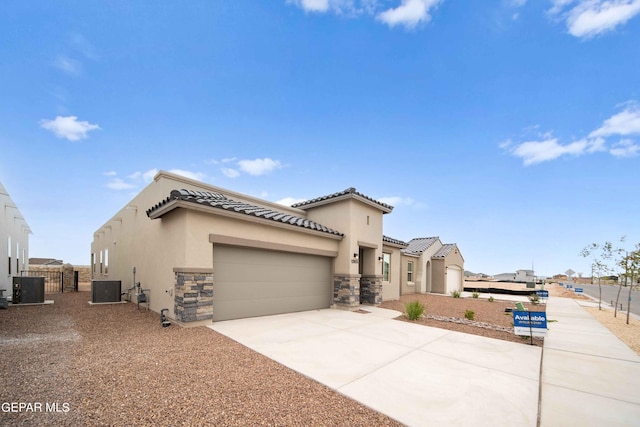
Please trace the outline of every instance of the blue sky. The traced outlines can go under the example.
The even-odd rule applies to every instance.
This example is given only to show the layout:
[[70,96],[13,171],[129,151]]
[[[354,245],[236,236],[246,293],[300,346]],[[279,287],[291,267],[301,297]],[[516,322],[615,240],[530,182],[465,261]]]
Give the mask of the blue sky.
[[589,263],[577,255],[586,244],[627,237],[630,246],[640,240],[640,0],[473,1],[399,0],[142,1],[6,1],[0,12],[0,178],[32,228],[30,256],[53,257],[77,264],[89,264],[92,233],[142,189],[157,169],[172,170],[221,187],[277,201],[297,201],[351,188],[396,206],[385,218],[385,234],[401,240],[435,235],[459,245],[468,270],[495,274],[533,266],[538,274],[551,275],[571,269],[589,274]]

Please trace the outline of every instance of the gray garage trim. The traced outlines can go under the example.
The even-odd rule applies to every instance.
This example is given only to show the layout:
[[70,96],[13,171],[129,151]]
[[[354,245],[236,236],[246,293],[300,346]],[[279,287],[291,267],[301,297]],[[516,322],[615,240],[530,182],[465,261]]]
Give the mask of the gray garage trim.
[[332,301],[332,258],[323,256],[214,244],[214,277],[213,320],[217,321],[277,314],[325,308],[329,307]]

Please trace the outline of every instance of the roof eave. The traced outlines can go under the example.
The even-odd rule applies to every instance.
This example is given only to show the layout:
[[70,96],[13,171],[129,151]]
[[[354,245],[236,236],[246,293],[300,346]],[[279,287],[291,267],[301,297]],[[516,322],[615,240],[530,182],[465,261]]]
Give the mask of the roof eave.
[[149,219],[155,219],[160,218],[176,208],[184,208],[189,210],[233,218],[237,219],[276,227],[338,240],[342,240],[344,235],[337,234],[306,228],[291,224],[283,223],[259,217],[249,216],[243,213],[226,210],[219,208],[181,200],[174,199],[157,208],[149,213]]
[[385,206],[375,201],[366,198],[354,193],[348,193],[327,199],[321,200],[302,205],[298,205],[297,208],[305,210],[346,200],[355,199],[363,203],[382,211],[384,214],[392,212],[393,208],[392,206]]

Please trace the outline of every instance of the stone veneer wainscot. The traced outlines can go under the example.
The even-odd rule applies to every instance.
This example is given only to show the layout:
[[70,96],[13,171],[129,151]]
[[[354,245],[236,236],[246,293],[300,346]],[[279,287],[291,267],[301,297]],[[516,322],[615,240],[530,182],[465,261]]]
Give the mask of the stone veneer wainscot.
[[174,268],[175,280],[174,313],[177,321],[186,322],[213,319],[213,269],[189,268]]

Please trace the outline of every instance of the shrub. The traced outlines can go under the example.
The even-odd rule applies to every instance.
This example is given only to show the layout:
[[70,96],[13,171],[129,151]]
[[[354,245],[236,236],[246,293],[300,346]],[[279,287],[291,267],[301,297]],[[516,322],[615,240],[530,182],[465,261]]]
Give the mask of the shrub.
[[492,296],[491,295],[488,299],[489,302],[494,302],[494,297]]
[[472,297],[476,299],[479,298],[479,294],[480,295],[478,291],[474,291],[472,295]]
[[466,310],[464,315],[466,319],[470,320],[474,320],[475,316],[475,315],[474,311],[470,310]]
[[538,297],[537,293],[532,293],[529,297],[530,302],[535,305],[539,304],[540,302],[539,295]]
[[452,291],[452,297],[455,298],[460,298],[461,294],[462,293],[458,290],[454,290],[456,291]]
[[425,308],[418,300],[405,304],[405,310],[409,319],[413,321],[421,317],[424,312]]

